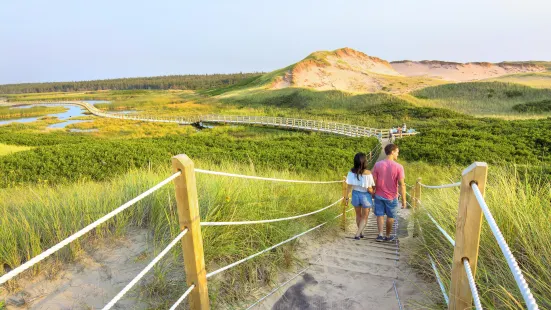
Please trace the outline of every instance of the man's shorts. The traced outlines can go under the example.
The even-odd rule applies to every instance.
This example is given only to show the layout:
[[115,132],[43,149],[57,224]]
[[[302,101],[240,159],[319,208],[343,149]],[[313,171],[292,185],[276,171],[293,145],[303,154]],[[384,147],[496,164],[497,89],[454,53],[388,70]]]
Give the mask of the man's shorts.
[[388,218],[394,218],[397,216],[398,208],[398,198],[392,199],[391,200],[375,195],[375,205],[374,212],[376,216],[382,216],[387,215]]
[[373,204],[371,193],[370,195],[369,192],[361,192],[353,190],[352,193],[352,199],[351,203],[354,207],[371,208],[372,208]]

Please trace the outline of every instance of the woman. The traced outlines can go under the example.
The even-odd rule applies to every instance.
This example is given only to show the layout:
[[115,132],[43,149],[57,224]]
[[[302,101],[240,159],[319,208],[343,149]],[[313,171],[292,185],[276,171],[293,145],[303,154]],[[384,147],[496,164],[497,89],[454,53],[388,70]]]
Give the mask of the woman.
[[352,192],[352,204],[355,208],[356,216],[357,230],[354,239],[358,240],[364,237],[362,233],[367,223],[370,209],[373,205],[372,195],[374,191],[375,182],[371,173],[367,168],[368,161],[365,153],[357,153],[354,158],[354,166],[348,173],[346,181],[347,185],[346,205],[348,206],[350,192]]

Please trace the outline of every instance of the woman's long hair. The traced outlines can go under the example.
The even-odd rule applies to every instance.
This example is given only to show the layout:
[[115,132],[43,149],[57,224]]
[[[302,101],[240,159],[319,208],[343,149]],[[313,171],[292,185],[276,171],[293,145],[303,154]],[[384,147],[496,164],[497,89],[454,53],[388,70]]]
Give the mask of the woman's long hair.
[[357,175],[356,176],[359,182],[360,176],[363,175],[364,171],[367,170],[367,158],[366,154],[359,152],[361,153],[357,153],[354,157],[354,167],[350,171]]

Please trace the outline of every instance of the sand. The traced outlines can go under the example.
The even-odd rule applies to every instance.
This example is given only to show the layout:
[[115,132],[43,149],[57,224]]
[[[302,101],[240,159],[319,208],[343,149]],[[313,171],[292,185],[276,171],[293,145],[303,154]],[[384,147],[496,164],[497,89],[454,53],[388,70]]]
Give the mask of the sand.
[[420,76],[458,82],[473,81],[491,78],[518,73],[535,72],[541,72],[546,71],[544,67],[532,65],[495,64],[491,63],[456,63],[436,61],[424,61],[420,62],[414,61],[403,61],[399,62],[392,62],[391,64],[394,69],[402,75],[410,77],[415,76]]
[[[25,306],[18,307],[7,305],[7,309],[49,309],[53,310],[68,309],[101,309],[152,260],[153,249],[148,230],[131,229],[124,238],[99,242],[104,245],[90,245],[79,256],[75,262],[64,266],[57,266],[61,269],[49,274],[54,266],[44,262],[42,272],[36,277],[23,277],[17,281],[22,290],[9,294],[4,291],[0,291],[0,301],[8,296],[19,296],[24,298]],[[136,297],[139,290],[135,287],[122,300],[117,303],[117,309],[148,309],[146,304],[138,302]],[[146,283],[148,279],[142,279],[141,284]]]

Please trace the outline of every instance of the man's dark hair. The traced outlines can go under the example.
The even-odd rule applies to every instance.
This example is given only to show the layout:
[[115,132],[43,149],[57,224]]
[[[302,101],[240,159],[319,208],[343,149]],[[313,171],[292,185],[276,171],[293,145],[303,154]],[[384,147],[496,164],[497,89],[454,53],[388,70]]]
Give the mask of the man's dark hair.
[[393,144],[389,144],[385,146],[384,150],[386,155],[390,155],[393,151],[399,148],[397,145]]

